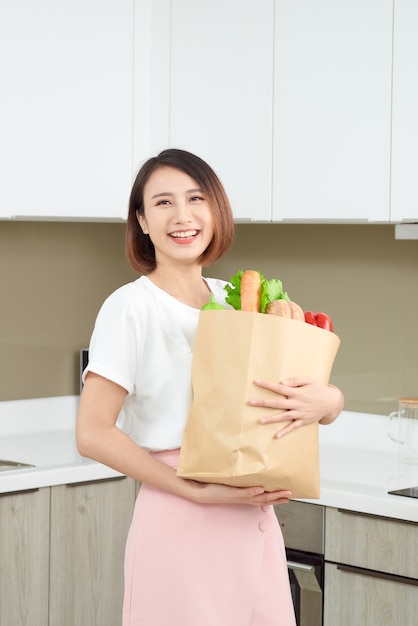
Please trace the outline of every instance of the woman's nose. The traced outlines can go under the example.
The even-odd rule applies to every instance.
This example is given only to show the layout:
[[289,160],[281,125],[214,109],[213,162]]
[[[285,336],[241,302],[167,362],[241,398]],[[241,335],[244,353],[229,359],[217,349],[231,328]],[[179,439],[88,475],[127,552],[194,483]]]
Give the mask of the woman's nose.
[[177,209],[175,219],[181,222],[185,221],[189,221],[191,218],[191,208],[188,202],[186,201],[182,201],[177,203],[176,207]]

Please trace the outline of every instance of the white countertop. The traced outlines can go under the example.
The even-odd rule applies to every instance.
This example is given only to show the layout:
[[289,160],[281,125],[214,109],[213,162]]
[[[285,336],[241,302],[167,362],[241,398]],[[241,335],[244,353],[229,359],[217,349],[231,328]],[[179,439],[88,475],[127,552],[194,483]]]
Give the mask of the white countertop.
[[0,459],[35,465],[35,468],[0,471],[0,493],[19,491],[62,484],[70,484],[114,477],[121,474],[103,465],[80,456],[77,451],[75,439],[75,427],[79,396],[64,396],[59,397],[0,402]]
[[[387,416],[356,413],[344,411],[333,425],[320,427],[321,491],[320,499],[309,502],[387,517],[418,522],[418,499],[387,494],[388,490],[418,486],[418,464],[404,464],[397,461],[396,444],[392,442],[386,434]],[[117,472],[103,465],[81,457],[77,451],[75,441],[75,427],[79,396],[67,396],[29,400],[0,402],[0,459],[32,464],[36,468],[0,471],[0,493],[4,493],[57,485],[97,480],[120,476]]]
[[395,495],[389,495],[388,491],[418,486],[418,464],[410,464],[400,463],[397,458],[397,444],[392,441],[387,434],[387,416],[357,413],[344,411],[334,424],[320,428],[321,498],[315,502],[324,505],[377,515],[418,522],[418,499]]

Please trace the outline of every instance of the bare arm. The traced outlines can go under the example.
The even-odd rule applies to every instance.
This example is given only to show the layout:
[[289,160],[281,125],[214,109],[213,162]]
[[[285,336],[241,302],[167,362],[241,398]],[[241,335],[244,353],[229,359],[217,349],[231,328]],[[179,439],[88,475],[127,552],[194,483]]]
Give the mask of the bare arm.
[[221,485],[205,484],[177,477],[175,470],[157,460],[116,427],[116,421],[127,393],[124,388],[96,374],[89,372],[81,395],[76,430],[77,444],[80,454],[93,459],[137,480],[197,502],[206,503],[236,503],[260,505],[287,502],[290,491],[267,493],[260,487],[238,488]]

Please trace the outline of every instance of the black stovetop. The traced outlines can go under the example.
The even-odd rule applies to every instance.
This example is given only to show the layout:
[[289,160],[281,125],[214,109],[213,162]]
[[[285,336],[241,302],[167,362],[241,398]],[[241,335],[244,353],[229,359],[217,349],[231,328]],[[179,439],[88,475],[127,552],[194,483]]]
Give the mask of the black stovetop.
[[414,498],[418,498],[418,486],[414,487],[413,487],[396,490],[390,491],[388,492],[389,494],[402,496]]

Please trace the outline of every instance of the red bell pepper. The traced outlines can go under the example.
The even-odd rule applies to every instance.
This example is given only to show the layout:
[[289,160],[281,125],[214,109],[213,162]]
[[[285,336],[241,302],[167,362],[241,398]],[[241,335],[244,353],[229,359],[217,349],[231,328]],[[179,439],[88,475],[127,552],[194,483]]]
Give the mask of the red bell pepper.
[[320,312],[314,313],[311,311],[305,311],[305,322],[323,329],[333,332],[333,325],[330,317],[324,313]]
[[307,311],[306,313],[305,311],[305,322],[315,326],[317,325],[315,314],[311,311]]

